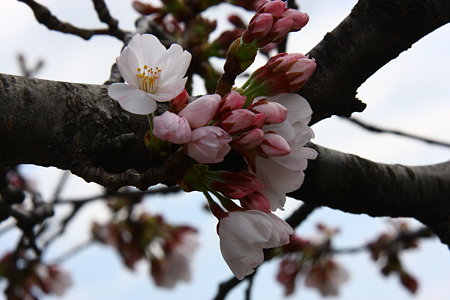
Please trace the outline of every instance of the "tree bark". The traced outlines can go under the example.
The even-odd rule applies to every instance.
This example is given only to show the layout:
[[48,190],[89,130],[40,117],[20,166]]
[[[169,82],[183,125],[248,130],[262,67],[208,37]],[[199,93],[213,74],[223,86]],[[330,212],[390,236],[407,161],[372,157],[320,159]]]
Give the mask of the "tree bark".
[[[141,189],[152,182],[149,177],[165,180],[171,177],[163,170],[150,169],[158,165],[150,160],[142,140],[148,126],[145,117],[130,114],[120,108],[118,104],[107,96],[107,86],[57,82],[0,74],[0,165],[5,166],[26,163],[68,169],[89,181],[94,181],[108,187],[116,188],[123,184],[139,184]],[[314,110],[313,123],[335,114],[347,116],[353,112],[364,110],[364,104],[355,98],[356,90],[364,81],[381,67],[428,33],[448,22],[450,18],[450,2],[442,0],[399,0],[393,1],[371,0],[360,0],[351,13],[339,26],[325,37],[309,54],[317,60],[318,66],[315,74],[301,92],[310,102]],[[352,213],[366,213],[373,216],[407,216],[416,218],[431,227],[445,243],[450,244],[450,170],[449,163],[425,167],[412,167],[378,164],[353,156],[317,146],[313,146],[319,151],[319,158],[310,164],[303,187],[291,195],[309,203],[324,205]],[[169,168],[173,169],[180,160],[175,160]]]
[[376,217],[388,216],[393,217],[412,217],[422,222],[431,228],[446,244],[450,245],[450,161],[435,165],[407,167],[408,166],[376,163],[360,157],[340,152],[316,145],[310,144],[319,154],[317,159],[309,162],[308,168],[305,172],[305,181],[300,189],[290,194],[290,196],[318,206],[325,206],[356,214],[366,214]]
[[310,103],[314,112],[311,124],[333,115],[349,116],[354,112],[359,112],[365,109],[365,104],[355,97],[357,88],[379,69],[426,35],[450,21],[450,1],[440,0],[393,0],[389,1],[381,0],[360,0],[355,6],[350,14],[331,32],[326,35],[323,40],[307,54],[317,60],[317,70],[300,92]]

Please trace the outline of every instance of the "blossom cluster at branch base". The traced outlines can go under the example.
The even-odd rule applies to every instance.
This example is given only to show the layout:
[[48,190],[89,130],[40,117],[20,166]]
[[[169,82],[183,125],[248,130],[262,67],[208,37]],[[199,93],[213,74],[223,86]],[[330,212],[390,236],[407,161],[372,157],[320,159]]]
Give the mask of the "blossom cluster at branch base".
[[[174,43],[166,50],[153,35],[135,35],[117,60],[119,69],[126,82],[110,86],[109,95],[125,109],[132,113],[148,115],[150,129],[144,139],[152,157],[167,158],[176,152],[182,152],[193,161],[178,172],[176,180],[185,191],[201,191],[207,199],[211,211],[218,219],[218,231],[222,255],[236,277],[240,279],[253,272],[254,268],[263,262],[263,249],[278,247],[289,243],[289,236],[295,232],[285,221],[276,216],[273,212],[284,207],[286,194],[299,188],[303,182],[308,159],[316,159],[317,152],[304,146],[315,136],[308,124],[311,118],[312,111],[308,101],[296,93],[312,75],[316,67],[316,61],[301,54],[278,54],[251,75],[242,87],[228,87],[219,80],[217,84],[218,93],[204,95],[192,100],[184,86],[191,55]],[[230,44],[224,71],[238,74],[251,64],[258,48],[283,40],[288,32],[300,30],[308,21],[308,15],[287,8],[283,1],[263,1],[246,30],[242,31],[242,36]],[[242,161],[241,166],[231,172],[226,166],[238,155]],[[153,116],[159,102],[169,101],[168,109]],[[158,263],[151,270],[163,269],[162,265]],[[240,23],[234,17],[233,22]]]

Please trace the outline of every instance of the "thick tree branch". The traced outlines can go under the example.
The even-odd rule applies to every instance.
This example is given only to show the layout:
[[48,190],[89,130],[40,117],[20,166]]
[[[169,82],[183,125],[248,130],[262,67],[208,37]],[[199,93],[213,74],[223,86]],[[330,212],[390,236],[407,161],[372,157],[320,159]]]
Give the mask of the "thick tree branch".
[[[113,188],[125,184],[150,183],[142,178],[154,166],[142,142],[142,138],[147,129],[145,117],[128,114],[109,98],[105,86],[47,81],[0,74],[0,104],[2,108],[0,115],[0,165],[27,163],[69,169],[91,180],[108,186],[114,176]],[[347,18],[315,48],[309,54],[318,60],[318,70],[301,92],[313,105],[315,122],[333,114],[346,115],[363,109],[363,105],[355,99],[356,89],[374,72],[425,35],[447,22],[450,17],[450,3],[442,0],[417,1],[411,0],[382,1],[378,0],[361,0]],[[408,167],[377,164],[357,157],[314,146],[320,153],[318,160],[310,164],[304,187],[292,195],[315,205],[324,205],[354,213],[365,213],[375,216],[408,216],[417,218],[432,228],[445,243],[450,243],[450,204],[449,163],[426,167]],[[126,177],[128,173],[135,169],[138,175]]]
[[[117,173],[129,169],[143,171],[149,168],[150,162],[142,140],[137,140],[143,136],[148,126],[145,118],[129,114],[119,108],[118,104],[107,96],[106,87],[98,85],[75,84],[62,82],[48,81],[0,74],[0,102],[2,106],[0,117],[0,138],[2,146],[0,156],[0,165],[13,165],[23,163],[30,163],[43,166],[55,166],[62,169],[74,169],[89,164],[102,168],[109,172]],[[122,136],[126,138],[117,138]]]
[[313,58],[317,59],[317,71],[300,92],[311,104],[314,112],[312,124],[333,115],[349,116],[354,112],[362,111],[366,105],[356,98],[356,89],[379,69],[404,51],[421,38],[450,21],[450,2],[446,0],[394,0],[390,1],[380,0],[360,0],[353,9],[350,15],[343,20],[334,30],[326,35],[323,40],[308,53]]
[[427,166],[417,166],[411,167],[376,163],[356,156],[339,152],[316,145],[310,145],[320,153],[316,161],[311,161],[306,171],[305,181],[301,188],[289,195],[306,202],[329,207],[352,213],[360,214],[364,213],[373,216],[406,217],[415,218],[430,227],[440,238],[445,243],[450,245],[450,162]]
[[[153,166],[142,141],[147,125],[145,117],[128,114],[106,95],[106,86],[62,83],[8,75],[0,75],[0,103],[2,110],[0,117],[0,138],[2,145],[0,152],[0,165],[15,165],[21,163],[30,163],[45,166],[55,166],[62,169],[68,169],[88,180],[116,189],[122,185],[135,185],[143,189],[156,182],[170,179],[183,162],[183,158],[177,158],[163,166]],[[319,159],[310,163],[303,187],[292,196],[316,205],[323,205],[354,213],[366,213],[373,216],[406,216],[416,218],[432,228],[444,242],[450,242],[450,163],[424,167],[409,167],[379,164],[355,156],[317,146],[313,146],[319,153]],[[125,139],[117,138],[126,135]]]

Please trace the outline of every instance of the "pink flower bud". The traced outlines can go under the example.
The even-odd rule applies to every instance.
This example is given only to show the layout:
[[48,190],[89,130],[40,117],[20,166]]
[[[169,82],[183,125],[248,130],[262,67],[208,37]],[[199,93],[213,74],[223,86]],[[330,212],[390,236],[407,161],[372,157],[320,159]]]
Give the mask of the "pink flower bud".
[[268,101],[264,99],[257,102],[252,106],[252,110],[257,112],[262,113],[265,115],[265,124],[276,124],[281,123],[286,120],[287,114],[287,109],[282,105],[278,103],[274,102],[268,102]]
[[291,29],[291,31],[297,31],[304,27],[308,22],[309,20],[309,16],[305,13],[300,12],[294,9],[288,9],[283,13],[282,17],[288,17],[292,19],[293,21],[293,25]]
[[215,190],[230,198],[236,199],[240,199],[249,195],[255,192],[264,188],[264,186],[253,174],[244,171],[240,172],[224,172],[226,171],[220,173],[221,181],[216,181],[211,184],[211,187]]
[[316,66],[315,60],[307,58],[302,54],[294,54],[282,53],[270,58],[266,65],[265,65],[254,72],[243,86],[244,91],[243,94],[249,96],[257,97],[258,96],[270,96],[285,92],[290,93],[297,92],[306,82],[315,70]]
[[206,95],[199,98],[193,101],[186,106],[178,115],[187,119],[191,128],[197,128],[206,125],[213,118],[216,113],[218,108],[221,101],[221,97],[216,94],[212,95]]
[[185,89],[177,96],[170,102],[170,106],[169,110],[174,113],[177,114],[187,106],[189,98],[189,95]]
[[282,41],[290,31],[292,31],[293,24],[293,19],[289,17],[284,17],[279,19],[278,19],[273,26],[272,30],[271,31],[271,40],[269,41],[273,42],[278,43]]
[[261,193],[256,191],[256,192],[250,194],[246,197],[240,199],[241,205],[245,208],[255,210],[257,210],[268,213],[271,213],[270,206],[268,199]]
[[203,126],[205,127],[200,127],[192,131],[191,137],[191,141],[184,145],[184,150],[186,154],[200,163],[206,164],[211,163],[217,163],[223,161],[224,157],[230,150],[229,144],[232,140],[228,133],[221,128],[214,126]]
[[261,144],[263,140],[264,136],[264,132],[262,129],[256,128],[243,134],[238,137],[234,140],[233,141],[233,148],[236,148],[242,151],[250,150],[255,148]]
[[286,140],[281,136],[277,134],[268,132],[264,136],[264,137],[263,141],[260,146],[260,151],[261,149],[262,154],[268,157],[279,156],[284,156],[290,153],[290,147]]
[[256,127],[256,125],[261,125],[258,127],[262,127],[261,122],[261,115],[264,119],[264,114],[256,114],[246,109],[237,109],[227,113],[221,123],[221,127],[225,129],[228,133],[235,133],[250,127]]
[[268,13],[257,14],[250,20],[247,30],[245,30],[242,36],[242,41],[245,43],[251,43],[256,40],[262,39],[271,31],[273,24],[273,16]]
[[285,2],[281,1],[277,0],[279,1],[268,1],[258,8],[257,12],[260,13],[267,13],[272,14],[274,18],[278,18],[282,16],[283,12],[286,10],[286,6]]
[[302,59],[307,58],[306,56],[300,53],[282,53],[272,57],[268,62],[267,65],[271,68],[272,68],[274,72],[288,72],[296,62]]
[[300,89],[312,75],[314,72],[316,68],[316,64],[314,59],[304,58],[295,62],[292,66],[290,71],[286,73],[289,77],[293,77],[293,81],[290,84],[293,88],[298,89]]
[[222,101],[218,110],[218,115],[222,115],[230,111],[236,110],[237,109],[242,108],[246,100],[246,97],[233,90],[229,93],[225,95]]
[[191,138],[191,129],[189,126],[187,119],[186,119],[168,111],[166,111],[161,115],[153,118],[153,135],[159,139],[164,141],[168,141],[175,144],[183,144],[188,142]]

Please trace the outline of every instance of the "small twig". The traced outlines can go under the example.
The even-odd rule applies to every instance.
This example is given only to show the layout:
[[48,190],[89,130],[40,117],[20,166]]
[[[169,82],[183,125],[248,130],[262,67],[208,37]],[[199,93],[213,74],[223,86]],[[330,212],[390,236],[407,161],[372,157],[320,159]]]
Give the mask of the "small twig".
[[343,118],[363,128],[372,132],[381,133],[386,133],[393,134],[417,140],[431,144],[447,147],[450,147],[450,143],[439,141],[421,136],[403,132],[402,131],[383,128],[378,127],[359,120],[354,118]]
[[286,221],[291,227],[295,228],[299,226],[302,222],[306,220],[306,219],[315,209],[319,207],[319,206],[313,203],[305,203],[302,205],[287,218],[286,217]]
[[65,252],[56,258],[52,260],[52,263],[55,264],[59,264],[74,256],[76,254],[94,244],[94,240],[90,239],[91,240],[88,240],[79,244]]
[[54,192],[52,198],[52,202],[54,202],[58,200],[61,193],[70,175],[70,172],[66,170],[61,175],[60,179]]
[[125,38],[127,33],[122,30],[118,27],[118,20],[112,17],[104,1],[105,0],[92,0],[96,11],[99,18],[103,23],[107,24],[110,31],[110,34],[116,37],[122,41],[125,41]]
[[173,193],[181,191],[180,186],[173,186],[171,187],[163,187],[155,189],[152,189],[144,191],[126,191],[120,192],[108,190],[104,193],[80,199],[58,199],[54,204],[79,204],[97,200],[103,199],[107,197],[119,196],[139,196],[157,194],[164,194]]
[[32,77],[36,75],[42,68],[44,65],[44,64],[43,60],[38,60],[34,67],[30,68],[27,66],[26,61],[24,55],[20,54],[18,54],[17,57],[19,64],[20,69],[21,71],[21,75],[27,77]]
[[230,291],[236,286],[242,282],[235,277],[233,276],[228,280],[224,282],[222,282],[219,286],[218,292],[214,300],[224,300],[229,291]]
[[[433,232],[427,227],[423,227],[413,231],[401,232],[394,238],[385,242],[381,243],[377,243],[376,247],[381,248],[388,248],[397,243],[402,243],[402,242],[406,243],[421,238],[427,238],[434,237]],[[330,248],[329,251],[335,254],[352,254],[356,253],[370,249],[370,245],[363,245],[349,248],[336,249]]]
[[68,225],[74,218],[78,212],[85,203],[73,203],[73,208],[71,213],[61,222],[61,226],[57,232],[53,235],[47,239],[42,247],[43,250],[48,247],[51,243],[63,234],[66,230]]
[[40,23],[46,26],[48,29],[71,34],[81,37],[82,39],[89,40],[92,36],[97,35],[110,35],[116,37],[120,39],[115,32],[112,32],[110,28],[102,29],[85,29],[74,26],[69,23],[60,21],[59,19],[52,14],[48,8],[38,3],[33,0],[17,0],[26,4],[33,10],[36,20]]
[[[255,273],[253,273],[251,277],[250,275],[247,280],[248,281],[248,285],[245,292],[245,300],[251,300],[251,296],[252,290],[253,285],[255,276],[254,275]],[[256,273],[257,269],[255,269],[255,271]]]

